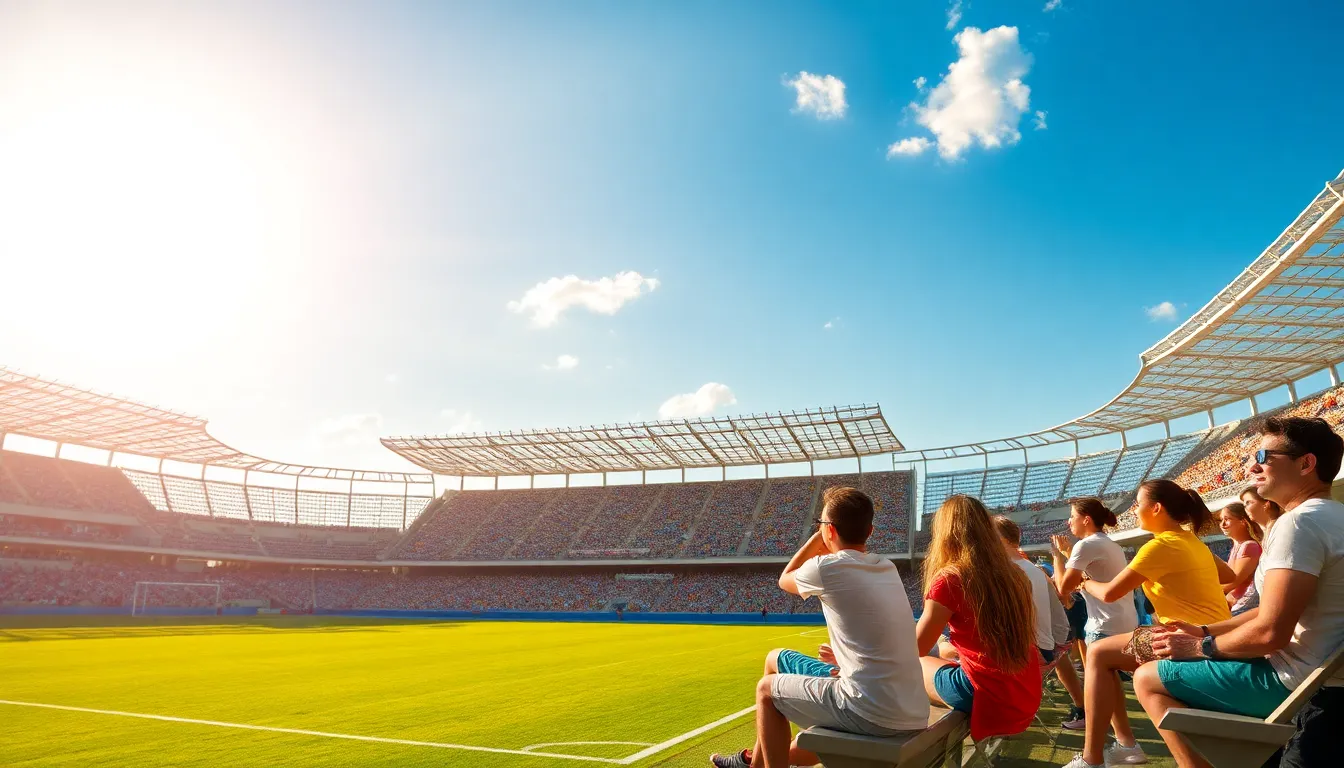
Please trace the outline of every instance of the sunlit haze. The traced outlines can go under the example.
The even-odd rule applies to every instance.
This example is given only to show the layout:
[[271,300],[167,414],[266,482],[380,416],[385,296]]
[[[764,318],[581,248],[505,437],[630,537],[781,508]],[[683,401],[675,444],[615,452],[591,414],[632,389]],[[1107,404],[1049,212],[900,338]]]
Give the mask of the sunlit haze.
[[1341,8],[1221,4],[1216,10],[1141,4],[974,2],[953,22],[942,4],[517,3],[0,3],[0,365],[208,418],[214,435],[245,451],[280,460],[366,468],[410,468],[376,441],[379,436],[564,426],[878,402],[905,445],[922,447],[1015,434],[1063,422],[1103,404],[1131,380],[1139,353],[1183,321],[1250,262],[1339,168],[1340,100],[1311,74],[1336,67]]

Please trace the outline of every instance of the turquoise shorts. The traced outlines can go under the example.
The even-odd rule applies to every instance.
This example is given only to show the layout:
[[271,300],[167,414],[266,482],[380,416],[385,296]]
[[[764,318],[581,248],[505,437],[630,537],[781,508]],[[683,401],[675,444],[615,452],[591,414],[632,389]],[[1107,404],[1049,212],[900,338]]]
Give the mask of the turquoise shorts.
[[820,660],[792,650],[782,650],[776,658],[778,674],[794,674],[815,677],[831,677],[836,667]]
[[1291,693],[1280,681],[1268,659],[1261,659],[1239,660],[1158,661],[1157,673],[1164,686],[1173,697],[1195,708],[1260,718],[1268,717]]

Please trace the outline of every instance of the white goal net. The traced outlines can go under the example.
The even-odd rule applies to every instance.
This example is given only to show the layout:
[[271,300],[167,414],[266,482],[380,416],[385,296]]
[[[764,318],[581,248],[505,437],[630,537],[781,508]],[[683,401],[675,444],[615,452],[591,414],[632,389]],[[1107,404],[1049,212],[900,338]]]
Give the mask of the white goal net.
[[145,615],[147,609],[160,608],[209,608],[217,612],[222,606],[221,593],[221,584],[214,582],[136,582],[134,588],[131,615],[136,616]]

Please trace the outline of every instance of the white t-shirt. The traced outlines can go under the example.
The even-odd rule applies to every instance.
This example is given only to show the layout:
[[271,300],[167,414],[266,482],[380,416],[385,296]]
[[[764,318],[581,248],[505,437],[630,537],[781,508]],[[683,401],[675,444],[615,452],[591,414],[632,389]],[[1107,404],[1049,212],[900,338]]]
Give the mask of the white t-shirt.
[[[1344,505],[1329,499],[1309,499],[1279,518],[1271,529],[1254,577],[1255,585],[1264,605],[1264,581],[1267,570],[1288,569],[1318,576],[1316,590],[1301,616],[1288,645],[1268,657],[1282,683],[1289,689],[1295,688],[1344,641]],[[1344,685],[1344,676],[1337,675],[1330,681],[1330,685]]]
[[1053,650],[1057,644],[1063,644],[1068,631],[1067,616],[1057,596],[1056,590],[1043,570],[1029,561],[1013,556],[1013,562],[1026,573],[1031,584],[1033,603],[1036,611],[1035,622],[1035,642],[1038,649]]
[[[1128,566],[1122,548],[1102,532],[1097,532],[1075,543],[1065,567],[1080,570],[1092,581],[1109,582]],[[1106,635],[1113,635],[1131,632],[1137,628],[1138,620],[1133,600],[1127,596],[1112,603],[1107,603],[1084,591],[1082,592],[1088,611],[1088,619],[1085,625],[1085,632]]]
[[847,707],[870,723],[896,730],[914,730],[927,728],[929,705],[924,689],[912,612],[896,565],[879,555],[844,549],[838,553],[818,556],[806,561],[793,573],[802,598],[819,597],[839,671],[840,687]]

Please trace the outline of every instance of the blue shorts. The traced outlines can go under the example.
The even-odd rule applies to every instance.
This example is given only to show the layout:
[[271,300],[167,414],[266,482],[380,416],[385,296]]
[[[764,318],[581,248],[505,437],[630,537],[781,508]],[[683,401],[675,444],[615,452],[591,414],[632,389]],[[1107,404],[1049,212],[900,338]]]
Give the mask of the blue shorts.
[[1291,693],[1281,682],[1269,661],[1263,658],[1250,660],[1212,660],[1182,661],[1158,660],[1157,672],[1162,684],[1173,697],[1195,708],[1260,718],[1268,717]]
[[938,695],[950,708],[967,713],[971,713],[974,694],[974,688],[966,674],[959,664],[949,664],[941,667],[935,672],[933,680],[934,688]]
[[815,677],[831,677],[833,672],[837,667],[793,650],[782,650],[777,657],[777,671],[781,674],[794,674]]
[[1089,646],[1102,639],[1113,636],[1118,633],[1101,632],[1097,631],[1086,631],[1084,638],[1087,645]]

